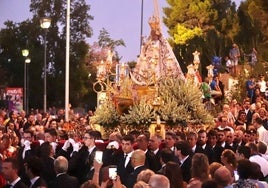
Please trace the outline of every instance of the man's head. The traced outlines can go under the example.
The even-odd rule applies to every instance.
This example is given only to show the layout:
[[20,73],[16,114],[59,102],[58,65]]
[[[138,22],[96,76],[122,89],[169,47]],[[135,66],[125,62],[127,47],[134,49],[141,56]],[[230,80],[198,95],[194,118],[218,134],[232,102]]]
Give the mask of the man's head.
[[170,132],[166,132],[165,139],[165,141],[166,147],[170,148],[174,147],[174,145],[176,141],[176,134],[174,132],[168,131]]
[[131,164],[134,168],[138,166],[142,166],[145,165],[145,161],[146,157],[144,151],[139,149],[135,150],[132,154],[131,159]]
[[43,166],[42,161],[41,159],[35,156],[34,156],[27,158],[27,159],[24,165],[25,167],[26,174],[28,175],[30,179],[31,179],[37,176],[40,176],[42,169]]
[[194,132],[189,132],[187,135],[187,140],[191,148],[194,148],[192,147],[196,146],[197,140],[197,134]]
[[12,182],[16,179],[17,179],[18,175],[19,165],[17,159],[13,158],[8,158],[4,160],[2,166],[2,172],[4,177],[7,181]]
[[216,170],[214,174],[214,178],[217,183],[220,187],[225,187],[231,184],[232,183],[232,179],[230,171],[224,166],[223,166],[221,167],[220,167]]
[[153,174],[155,175],[152,175],[150,179],[148,185],[149,183],[149,187],[154,188],[168,188],[170,187],[170,183],[168,179],[168,178],[163,175],[157,174]]
[[198,144],[201,146],[205,145],[208,139],[207,134],[205,130],[200,130],[198,133]]
[[225,142],[225,137],[226,139],[225,134],[226,133],[222,130],[218,130],[217,133],[217,138],[219,143],[221,143]]
[[121,145],[122,147],[122,151],[127,154],[133,151],[133,147],[134,139],[132,135],[127,135],[123,137]]
[[49,129],[45,129],[45,141],[49,142],[50,143],[55,142],[57,138],[57,133],[56,129],[52,128],[47,128]]
[[146,136],[142,134],[143,135],[139,135],[136,140],[137,144],[137,147],[142,150],[145,151],[148,149],[149,141],[149,140]]
[[88,147],[93,147],[95,145],[95,141],[97,136],[95,132],[96,131],[86,131],[83,137],[84,145]]
[[238,144],[238,143],[242,142],[243,134],[244,134],[242,130],[235,130],[234,135],[234,142]]
[[211,146],[215,146],[217,142],[217,131],[214,130],[210,130],[208,133],[208,144]]
[[233,144],[234,138],[234,134],[230,129],[226,128],[227,129],[224,129],[226,141],[226,143],[230,145]]
[[61,156],[60,156],[56,158],[54,162],[54,167],[56,174],[62,173],[66,173],[68,169],[68,161],[65,157]]
[[29,130],[25,130],[23,133],[23,138],[25,141],[28,140],[30,142],[34,141],[34,133],[33,132]]
[[160,144],[161,144],[162,138],[160,136],[156,135],[152,135],[149,140],[149,149],[153,150],[153,151],[159,148]]
[[175,155],[178,156],[179,159],[181,160],[185,158],[187,156],[191,154],[191,148],[188,142],[186,141],[181,141],[177,143],[176,142],[175,148],[176,146],[177,151],[176,149]]

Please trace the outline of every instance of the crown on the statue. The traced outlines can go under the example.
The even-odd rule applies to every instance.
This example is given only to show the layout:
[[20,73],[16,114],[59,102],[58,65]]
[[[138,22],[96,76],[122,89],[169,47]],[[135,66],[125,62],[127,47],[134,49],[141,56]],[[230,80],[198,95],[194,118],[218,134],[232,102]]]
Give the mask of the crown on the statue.
[[154,16],[150,17],[148,22],[152,30],[156,30],[156,31],[160,30],[160,19],[158,17]]

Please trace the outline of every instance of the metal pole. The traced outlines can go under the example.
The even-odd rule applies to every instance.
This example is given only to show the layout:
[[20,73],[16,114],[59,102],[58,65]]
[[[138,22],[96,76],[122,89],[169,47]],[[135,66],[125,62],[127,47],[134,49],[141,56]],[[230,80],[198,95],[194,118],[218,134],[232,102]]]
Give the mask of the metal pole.
[[66,62],[65,85],[65,121],[68,122],[69,120],[69,59],[70,37],[70,0],[67,0],[67,6],[66,23]]
[[47,51],[46,53],[47,50],[46,39],[47,32],[45,28],[44,43],[44,101],[43,108],[45,109],[43,109],[45,113],[47,110],[47,68],[46,55]]
[[24,97],[23,105],[24,103],[24,108],[23,108],[26,113],[27,113],[27,109],[25,108],[27,108],[27,104],[26,99],[27,101],[27,95],[26,97],[27,93],[26,91],[27,89],[27,85],[26,70],[26,62],[24,62],[24,95],[23,93]]
[[141,23],[140,38],[140,52],[141,50],[141,49],[143,41],[143,6],[144,2],[145,1],[141,0]]
[[26,112],[28,115],[29,109],[29,70],[28,63],[24,63],[26,64]]

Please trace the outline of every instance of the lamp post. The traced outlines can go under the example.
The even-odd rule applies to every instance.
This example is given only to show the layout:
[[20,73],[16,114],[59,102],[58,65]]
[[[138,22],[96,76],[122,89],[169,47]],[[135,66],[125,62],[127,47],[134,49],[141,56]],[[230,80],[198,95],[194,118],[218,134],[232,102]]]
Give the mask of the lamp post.
[[40,19],[40,24],[41,28],[45,30],[44,39],[44,67],[43,65],[44,69],[44,98],[43,111],[46,112],[47,110],[47,70],[46,53],[47,49],[46,40],[47,31],[50,26],[51,22],[51,19],[46,17]]
[[27,58],[29,54],[29,50],[27,49],[23,49],[22,51],[22,55],[25,59],[24,66],[24,87],[23,92],[24,90],[23,96],[24,100],[23,98],[23,108],[26,113],[27,113],[27,72],[26,68],[27,68],[26,64],[28,61],[27,62],[25,61],[29,58]]

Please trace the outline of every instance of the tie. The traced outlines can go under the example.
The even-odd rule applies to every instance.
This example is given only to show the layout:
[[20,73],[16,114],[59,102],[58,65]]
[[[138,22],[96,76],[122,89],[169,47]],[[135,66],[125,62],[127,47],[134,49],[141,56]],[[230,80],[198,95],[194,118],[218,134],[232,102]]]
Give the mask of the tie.
[[124,166],[126,167],[127,166],[126,161],[128,154],[125,154],[124,157]]

